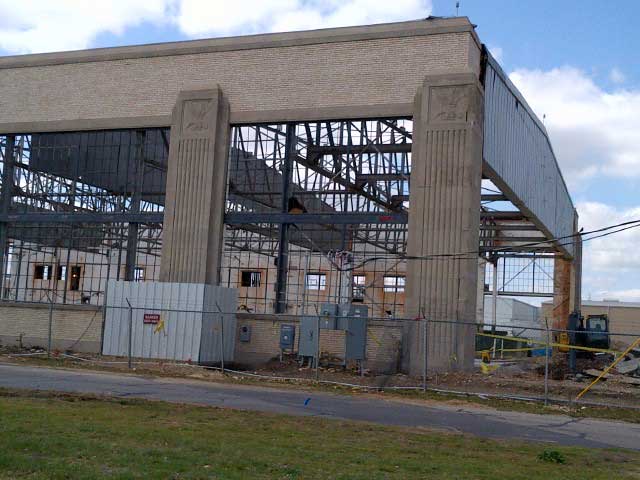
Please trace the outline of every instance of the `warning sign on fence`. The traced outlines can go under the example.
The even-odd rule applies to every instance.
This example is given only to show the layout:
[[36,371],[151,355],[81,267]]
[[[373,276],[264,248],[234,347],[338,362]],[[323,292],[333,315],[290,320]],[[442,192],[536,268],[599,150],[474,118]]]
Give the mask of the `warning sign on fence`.
[[143,323],[146,324],[158,324],[160,321],[160,314],[154,313],[144,313],[143,319]]

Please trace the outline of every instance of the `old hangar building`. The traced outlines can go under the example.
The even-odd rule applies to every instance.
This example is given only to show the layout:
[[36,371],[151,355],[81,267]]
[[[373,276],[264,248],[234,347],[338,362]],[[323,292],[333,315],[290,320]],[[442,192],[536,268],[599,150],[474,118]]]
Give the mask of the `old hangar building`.
[[365,26],[0,58],[0,159],[3,165],[0,198],[0,316],[9,317],[2,306],[28,302],[102,306],[107,280],[175,282],[229,286],[239,289],[239,316],[249,321],[252,315],[300,315],[325,302],[366,304],[372,318],[434,319],[427,332],[409,330],[404,337],[407,365],[415,371],[426,337],[429,366],[434,369],[468,367],[473,362],[475,323],[485,284],[505,295],[554,296],[554,317],[560,326],[580,295],[580,245],[572,236],[577,230],[577,216],[544,127],[480,40],[469,20],[464,16]]

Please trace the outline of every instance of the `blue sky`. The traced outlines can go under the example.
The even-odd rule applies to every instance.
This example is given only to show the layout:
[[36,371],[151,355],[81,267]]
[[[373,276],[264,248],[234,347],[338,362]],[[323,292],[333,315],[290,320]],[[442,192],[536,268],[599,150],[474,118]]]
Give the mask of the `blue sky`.
[[[488,45],[539,116],[546,115],[545,122],[560,164],[580,215],[582,226],[589,229],[640,217],[640,109],[640,69],[637,21],[640,16],[640,2],[632,0],[612,2],[589,0],[460,0],[460,13],[475,23],[481,40]],[[114,0],[97,3],[84,0],[23,0],[19,9],[11,0],[0,0],[0,55],[171,41],[186,39],[417,19],[428,15],[449,16],[455,13],[455,0],[240,0],[233,2],[218,0]],[[584,297],[640,300],[640,228],[590,243],[585,250]]]

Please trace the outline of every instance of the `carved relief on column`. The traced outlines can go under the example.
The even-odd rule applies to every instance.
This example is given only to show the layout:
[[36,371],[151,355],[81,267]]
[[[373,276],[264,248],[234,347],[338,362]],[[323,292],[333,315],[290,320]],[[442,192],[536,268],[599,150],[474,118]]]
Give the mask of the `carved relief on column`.
[[220,265],[225,197],[229,126],[228,122],[229,108],[219,88],[209,90],[181,92],[174,108],[171,132],[163,238],[163,245],[160,277],[161,281],[217,284]]
[[[482,163],[482,127],[483,105],[482,89],[474,75],[428,76],[416,99],[416,112],[414,116],[414,140],[412,154],[412,175],[409,220],[408,255],[421,259],[409,261],[407,277],[408,290],[407,311],[413,316],[423,316],[434,321],[451,323],[432,323],[428,332],[428,364],[430,370],[445,370],[470,367],[473,363],[474,337],[473,328],[463,324],[475,321],[476,315],[478,273],[478,261],[473,254],[459,258],[441,257],[447,254],[477,251],[479,238],[481,173]],[[423,348],[416,344],[411,370],[419,372],[419,364],[424,356]]]

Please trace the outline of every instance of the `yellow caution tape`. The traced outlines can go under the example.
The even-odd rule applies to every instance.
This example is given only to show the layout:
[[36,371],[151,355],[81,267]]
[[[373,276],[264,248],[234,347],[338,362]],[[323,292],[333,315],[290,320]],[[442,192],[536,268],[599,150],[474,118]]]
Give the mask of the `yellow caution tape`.
[[577,395],[575,400],[578,400],[586,393],[597,383],[611,370],[632,350],[637,346],[640,346],[640,338],[639,338],[631,344],[615,361],[604,370],[603,369],[602,373]]
[[161,331],[164,332],[165,330],[165,324],[163,319],[161,319],[158,323],[154,329],[153,333],[155,334],[161,332]]
[[529,343],[541,346],[547,346],[561,348],[570,349],[593,352],[610,353],[617,355],[622,353],[618,351],[609,349],[603,349],[573,345],[569,345],[561,343],[548,343],[546,342],[523,338],[512,337],[483,333],[477,333],[476,335],[492,338],[503,339],[521,343]]

